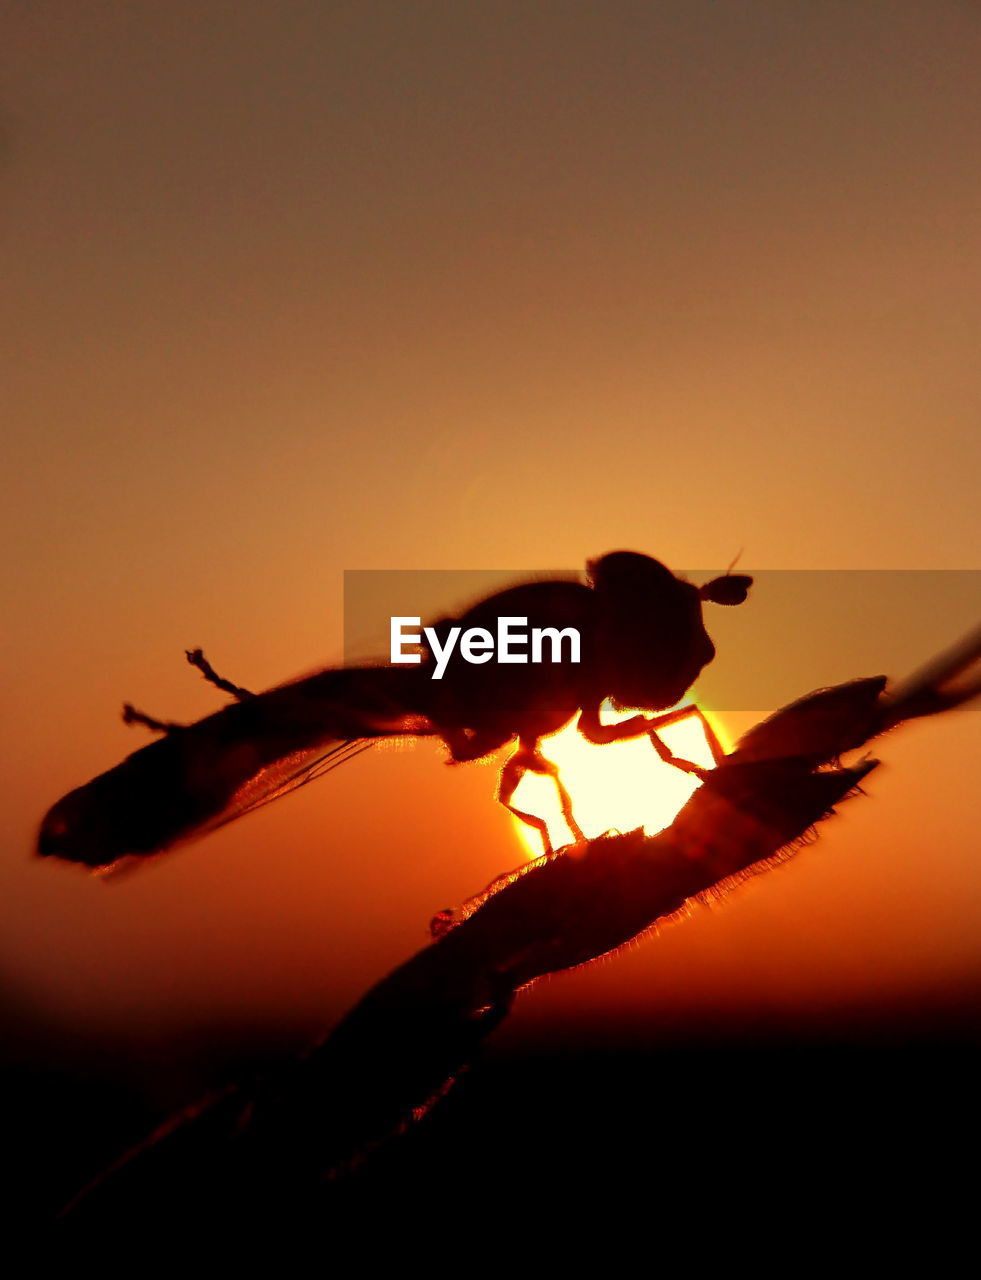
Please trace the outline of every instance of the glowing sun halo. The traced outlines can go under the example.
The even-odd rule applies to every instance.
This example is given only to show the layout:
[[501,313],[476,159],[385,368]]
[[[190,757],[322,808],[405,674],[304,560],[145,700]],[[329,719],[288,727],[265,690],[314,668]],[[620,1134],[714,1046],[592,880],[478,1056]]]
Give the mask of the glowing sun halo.
[[[612,829],[623,832],[642,827],[652,835],[668,826],[699,784],[695,778],[662,761],[646,737],[600,746],[588,743],[578,732],[574,720],[540,743],[544,755],[559,766],[561,777],[571,797],[576,820],[590,839]],[[540,775],[525,774],[511,803],[546,820],[554,847],[567,844],[572,836],[562,817],[553,781]],[[701,721],[694,716],[664,730],[661,737],[674,754],[711,769],[713,758]],[[539,857],[542,851],[537,832],[516,819],[516,827],[531,857]],[[605,722],[616,722],[637,713],[628,709],[618,713],[605,703],[602,717]],[[706,712],[724,748],[730,745],[719,722]]]

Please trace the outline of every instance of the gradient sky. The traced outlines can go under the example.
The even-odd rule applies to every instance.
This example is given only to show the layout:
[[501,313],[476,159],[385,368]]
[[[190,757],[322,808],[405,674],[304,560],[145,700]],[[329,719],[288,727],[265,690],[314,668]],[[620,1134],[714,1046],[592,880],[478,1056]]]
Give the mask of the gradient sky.
[[[491,768],[443,769],[433,747],[372,752],[331,780],[113,886],[28,858],[38,820],[52,800],[142,744],[117,718],[123,699],[165,718],[197,718],[218,704],[181,655],[198,644],[227,676],[257,689],[341,659],[344,569],[498,569],[570,568],[617,546],[649,551],[673,566],[760,569],[979,569],[979,436],[981,17],[975,4],[748,0],[383,3],[10,1],[0,4],[2,422],[2,978],[69,1042],[113,1027],[165,1038],[174,1027],[241,1016],[329,1022],[373,980],[424,942],[429,915],[469,896],[522,857],[506,816],[493,807]],[[591,1017],[649,1026],[666,1016],[804,1022],[818,1011],[911,1001],[925,1010],[979,991],[981,952],[977,768],[981,715],[972,712],[889,739],[870,792],[792,863],[611,963],[541,985],[514,1013],[518,1027]],[[834,610],[772,646],[839,641]],[[855,676],[880,669],[865,651]],[[897,651],[883,636],[883,671]]]

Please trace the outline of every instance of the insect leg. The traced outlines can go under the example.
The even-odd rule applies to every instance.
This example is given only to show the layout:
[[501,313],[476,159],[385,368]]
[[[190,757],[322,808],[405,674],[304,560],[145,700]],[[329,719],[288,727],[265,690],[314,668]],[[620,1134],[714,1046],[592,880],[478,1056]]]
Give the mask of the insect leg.
[[541,755],[538,751],[534,750],[526,767],[531,771],[551,777],[555,785],[563,817],[574,837],[578,841],[582,841],[586,838],[582,830],[579,826],[573,814],[571,798],[561,779],[558,766]]
[[662,760],[684,771],[699,777],[705,777],[706,770],[695,763],[674,755],[659,736],[657,730],[695,716],[701,719],[714,760],[718,764],[726,755],[701,710],[693,705],[686,705],[652,717],[635,716],[624,721],[612,724],[602,724],[595,709],[588,710],[584,708],[579,721],[579,728],[586,740],[600,745],[632,739],[646,734]]
[[715,764],[719,766],[726,757],[726,753],[711,724],[701,708],[695,705],[687,705],[654,717],[647,722],[650,728],[661,728],[676,723],[693,716],[700,720],[707,741]]
[[[201,649],[185,651],[188,662],[199,669],[208,681],[224,691],[228,692],[241,701],[251,698],[253,694],[221,678],[214,670],[205,658]],[[182,726],[174,722],[164,722],[138,710],[128,703],[123,706],[122,718],[125,724],[140,724],[154,732],[169,733]]]
[[575,840],[583,841],[585,836],[575,819],[572,809],[571,799],[559,776],[558,766],[541,755],[537,748],[537,742],[529,743],[522,741],[502,769],[497,799],[516,817],[538,830],[541,836],[546,854],[551,853],[552,849],[546,820],[517,809],[510,802],[524,772],[532,772],[551,777],[555,783],[563,816]]
[[518,809],[509,803],[522,777],[527,770],[520,747],[506,762],[501,772],[497,798],[504,807],[520,820],[539,831],[545,854],[549,854],[553,851],[546,821],[542,818]]
[[140,724],[154,732],[167,734],[184,727],[177,723],[161,721],[138,710],[126,702],[123,707],[122,718],[127,725]]
[[204,656],[203,651],[199,649],[185,651],[187,661],[199,670],[207,681],[221,690],[230,694],[240,701],[245,701],[255,696],[253,693],[219,676]]
[[696,706],[687,705],[647,719],[647,735],[661,760],[685,772],[704,780],[708,771],[703,767],[681,757],[675,756],[658,734],[658,730],[695,716],[701,720],[715,763],[718,764],[725,754],[704,715]]
[[650,729],[647,734],[660,759],[684,772],[694,775],[700,779],[704,779],[708,772],[705,768],[681,757],[675,756],[659,736],[655,729]]

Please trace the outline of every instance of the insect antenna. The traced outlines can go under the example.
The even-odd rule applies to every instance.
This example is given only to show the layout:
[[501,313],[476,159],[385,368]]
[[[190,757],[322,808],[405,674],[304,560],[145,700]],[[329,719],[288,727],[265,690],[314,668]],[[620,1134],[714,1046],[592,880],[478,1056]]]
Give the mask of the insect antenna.
[[748,575],[733,575],[732,570],[743,554],[743,547],[731,562],[724,574],[702,585],[699,589],[699,595],[702,600],[730,606],[739,604],[744,602],[753,583],[752,577]]

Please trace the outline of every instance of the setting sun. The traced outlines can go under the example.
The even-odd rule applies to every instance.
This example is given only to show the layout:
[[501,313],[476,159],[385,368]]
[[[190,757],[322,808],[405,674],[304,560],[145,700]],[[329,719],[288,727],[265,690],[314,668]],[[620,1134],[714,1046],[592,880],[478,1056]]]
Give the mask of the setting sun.
[[[642,827],[651,835],[668,826],[699,784],[696,778],[661,760],[647,737],[599,746],[589,743],[579,734],[574,719],[555,734],[541,740],[541,754],[559,766],[563,783],[571,796],[575,818],[590,839],[612,829],[622,832]],[[514,802],[517,807],[546,819],[552,844],[558,848],[570,842],[571,834],[561,814],[554,783],[546,776],[526,773],[515,794]],[[704,727],[696,715],[662,730],[660,736],[675,754],[709,769],[714,762]],[[516,828],[531,857],[540,857],[541,847],[537,832],[516,819]],[[633,709],[617,712],[606,702],[602,713],[605,722],[617,722],[637,713]],[[725,750],[731,745],[717,718],[708,717]]]

